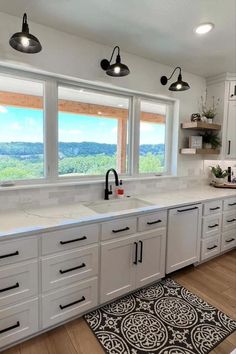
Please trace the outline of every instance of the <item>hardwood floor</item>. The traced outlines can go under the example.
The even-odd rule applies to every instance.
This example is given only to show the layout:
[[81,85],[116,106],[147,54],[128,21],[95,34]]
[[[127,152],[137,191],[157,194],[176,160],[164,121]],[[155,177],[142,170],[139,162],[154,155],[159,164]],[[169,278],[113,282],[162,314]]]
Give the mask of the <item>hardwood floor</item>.
[[[236,249],[226,254],[214,259],[195,268],[191,267],[185,269],[174,273],[171,277],[180,283],[194,293],[198,295],[230,316],[236,319]],[[79,319],[59,327],[44,334],[18,345],[8,350],[3,352],[3,354],[104,354],[104,352],[93,334],[83,319]],[[230,354],[236,347],[236,332],[230,336],[216,348],[210,354]]]

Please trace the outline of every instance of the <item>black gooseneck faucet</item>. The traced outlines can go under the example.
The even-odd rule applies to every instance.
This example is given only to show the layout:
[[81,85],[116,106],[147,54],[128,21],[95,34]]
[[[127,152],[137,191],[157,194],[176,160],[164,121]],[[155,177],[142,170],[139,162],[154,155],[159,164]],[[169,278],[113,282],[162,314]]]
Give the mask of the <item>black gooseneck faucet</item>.
[[108,186],[109,174],[111,172],[113,172],[115,179],[115,184],[118,188],[119,184],[119,180],[118,175],[115,169],[112,168],[110,169],[106,172],[105,181],[105,194],[104,198],[105,200],[109,200],[109,195],[113,194],[112,193],[112,190],[110,186],[110,191]]

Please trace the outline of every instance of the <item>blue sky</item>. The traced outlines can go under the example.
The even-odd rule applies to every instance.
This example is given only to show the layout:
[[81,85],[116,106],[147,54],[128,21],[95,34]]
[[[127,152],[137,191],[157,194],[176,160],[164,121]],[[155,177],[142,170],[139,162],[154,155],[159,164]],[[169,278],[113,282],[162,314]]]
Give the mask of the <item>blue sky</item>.
[[[116,144],[117,140],[117,120],[108,118],[85,116],[59,112],[59,141],[68,142],[81,142],[85,141]],[[36,142],[43,142],[43,111],[31,109],[0,106],[0,124],[1,128],[0,133],[0,142],[11,142],[15,141]],[[141,123],[141,134],[140,136],[141,144],[153,144],[164,143],[165,126],[146,123]]]

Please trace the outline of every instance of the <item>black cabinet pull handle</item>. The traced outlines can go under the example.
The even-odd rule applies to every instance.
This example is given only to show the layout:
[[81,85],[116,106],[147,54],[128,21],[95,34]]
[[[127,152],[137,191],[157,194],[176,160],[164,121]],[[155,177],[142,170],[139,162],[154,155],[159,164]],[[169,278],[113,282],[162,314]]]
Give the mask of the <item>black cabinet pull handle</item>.
[[220,209],[220,207],[213,207],[215,208],[211,208],[208,210],[212,211]]
[[87,265],[84,263],[81,264],[81,265],[68,269],[64,270],[60,270],[58,271],[62,274],[72,271],[74,271],[74,270],[83,268]]
[[226,221],[229,223],[236,221],[236,218],[234,218]]
[[6,288],[0,289],[0,293],[14,289],[19,287],[19,283],[18,282],[14,285]]
[[235,206],[236,204],[236,202],[232,203],[229,203],[228,206]]
[[14,325],[1,330],[0,329],[0,334],[4,333],[11,330],[16,328],[20,326],[20,322],[18,320],[17,323]]
[[138,261],[140,262],[138,263],[142,263],[143,259],[143,241],[139,241],[140,245],[140,256]]
[[209,225],[208,228],[214,228],[218,226],[219,226],[219,224],[215,224],[213,225]]
[[229,139],[228,144],[228,153],[226,154],[230,155],[231,151],[231,142]]
[[117,233],[127,231],[131,229],[129,227],[125,227],[125,228],[114,230],[112,230],[113,233]]
[[161,222],[163,221],[159,219],[159,220],[154,221],[150,222],[147,222],[147,225],[151,225],[160,223]]
[[14,256],[19,255],[19,251],[16,251],[16,252],[3,255],[0,255],[0,259],[1,259]]
[[83,236],[83,237],[71,240],[65,241],[60,241],[61,246],[62,245],[71,243],[85,240],[88,238],[85,236]]
[[85,297],[83,296],[82,295],[81,299],[78,300],[63,306],[64,305],[61,305],[59,306],[61,310],[62,310],[69,307],[81,302],[85,301]]
[[191,207],[191,208],[176,210],[181,213],[181,212],[185,212],[193,210],[198,209],[198,207]]
[[226,240],[227,244],[228,243],[232,242],[236,239],[232,238],[230,240]]
[[209,250],[212,250],[218,247],[219,246],[215,245],[211,247],[206,248]]
[[138,261],[137,262],[138,254],[138,243],[136,242],[134,242],[135,248],[135,259],[133,263],[136,265],[137,265]]

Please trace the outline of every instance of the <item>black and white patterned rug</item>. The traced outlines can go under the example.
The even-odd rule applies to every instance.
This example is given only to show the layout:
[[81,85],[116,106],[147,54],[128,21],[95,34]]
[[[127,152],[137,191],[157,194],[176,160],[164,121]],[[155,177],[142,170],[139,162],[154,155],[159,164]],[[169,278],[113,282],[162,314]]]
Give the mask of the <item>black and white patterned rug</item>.
[[168,278],[155,284],[124,297],[84,316],[85,319],[96,336],[106,353],[111,354],[207,354],[228,336],[236,330],[236,322],[223,313],[171,279]]

